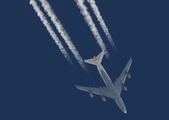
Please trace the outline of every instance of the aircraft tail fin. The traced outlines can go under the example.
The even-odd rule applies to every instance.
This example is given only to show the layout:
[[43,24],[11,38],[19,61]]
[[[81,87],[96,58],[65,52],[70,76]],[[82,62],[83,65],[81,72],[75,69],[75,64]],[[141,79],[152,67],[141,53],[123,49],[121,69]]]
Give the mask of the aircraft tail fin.
[[87,59],[83,61],[85,62],[93,65],[97,65],[97,63],[101,64],[104,54],[103,50],[100,54],[95,57],[91,59]]

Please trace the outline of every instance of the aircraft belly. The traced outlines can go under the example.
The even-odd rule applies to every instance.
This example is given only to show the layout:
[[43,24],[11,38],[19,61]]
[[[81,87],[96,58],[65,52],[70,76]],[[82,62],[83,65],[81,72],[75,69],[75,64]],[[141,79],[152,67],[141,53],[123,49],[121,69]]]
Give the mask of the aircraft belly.
[[108,88],[111,92],[111,95],[113,99],[117,99],[119,96],[117,93],[116,89],[115,89],[113,84],[110,78],[105,70],[101,65],[97,65],[98,70],[104,82]]
[[107,86],[110,86],[112,83],[109,77],[104,70],[100,70],[100,74],[102,78]]

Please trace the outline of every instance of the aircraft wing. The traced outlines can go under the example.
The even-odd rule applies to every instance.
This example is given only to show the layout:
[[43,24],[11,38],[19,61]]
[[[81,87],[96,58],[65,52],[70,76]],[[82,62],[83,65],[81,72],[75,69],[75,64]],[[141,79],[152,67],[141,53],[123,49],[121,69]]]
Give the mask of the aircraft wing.
[[89,92],[89,95],[91,93],[95,94],[106,97],[112,98],[112,97],[111,93],[107,87],[101,87],[99,88],[91,87],[77,86],[75,85],[77,89],[87,92]]
[[[132,59],[130,58],[128,62],[122,72],[119,77],[114,83],[114,85],[119,95],[120,95],[122,88],[125,87],[124,85],[126,78],[126,77],[131,78],[130,74],[128,73],[132,63]],[[127,91],[127,88],[126,89]]]

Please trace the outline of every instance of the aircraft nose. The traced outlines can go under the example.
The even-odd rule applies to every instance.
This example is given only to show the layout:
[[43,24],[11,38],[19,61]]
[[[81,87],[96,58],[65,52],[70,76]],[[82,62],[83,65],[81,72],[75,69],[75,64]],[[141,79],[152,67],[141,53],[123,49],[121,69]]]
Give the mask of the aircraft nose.
[[125,109],[123,109],[123,111],[126,115],[127,114],[127,110]]
[[121,109],[126,115],[127,111],[125,107],[121,107]]

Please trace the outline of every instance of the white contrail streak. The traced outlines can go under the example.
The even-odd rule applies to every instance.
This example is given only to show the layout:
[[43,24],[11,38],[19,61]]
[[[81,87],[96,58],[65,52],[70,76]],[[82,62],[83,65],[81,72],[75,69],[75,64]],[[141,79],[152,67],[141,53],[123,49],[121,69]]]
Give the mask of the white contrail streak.
[[101,27],[106,35],[108,40],[109,40],[109,42],[112,46],[115,51],[116,51],[116,48],[115,43],[114,43],[112,38],[106,25],[101,15],[97,6],[95,2],[95,0],[87,0],[91,7],[93,11],[99,22],[101,26]]
[[34,0],[30,0],[29,5],[30,3],[37,14],[37,17],[38,15],[40,19],[43,23],[49,33],[55,42],[58,46],[64,56],[72,66],[73,64],[73,63],[69,56],[67,52],[58,38],[50,25],[43,13],[40,9],[39,6],[38,6],[36,1]]
[[66,31],[62,25],[60,21],[52,9],[51,5],[49,4],[47,0],[38,0],[41,2],[42,6],[47,14],[50,18],[53,23],[58,31],[61,35],[65,42],[68,46],[71,51],[78,62],[85,71],[87,71],[87,67],[86,67],[84,62],[82,58],[78,52],[75,46],[72,42]]
[[88,13],[87,8],[84,4],[84,0],[75,0],[75,2],[76,2],[78,7],[81,11],[82,16],[83,15],[86,22],[90,28],[90,29],[92,32],[94,36],[97,41],[97,42],[102,50],[102,52],[103,50],[107,58],[109,58],[109,55],[105,45],[103,42],[103,41],[99,33],[98,32],[98,31],[91,17],[89,11]]

